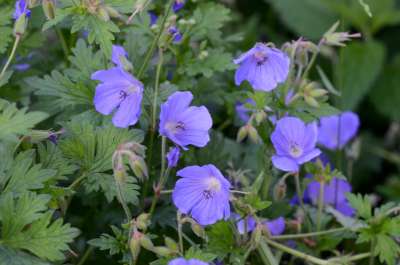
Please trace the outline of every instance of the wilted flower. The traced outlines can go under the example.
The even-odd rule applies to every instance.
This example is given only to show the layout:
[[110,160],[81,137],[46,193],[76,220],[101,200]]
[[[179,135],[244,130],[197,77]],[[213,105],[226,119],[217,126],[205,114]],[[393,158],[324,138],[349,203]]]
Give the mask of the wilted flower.
[[278,217],[277,219],[269,220],[262,223],[267,227],[267,228],[269,232],[272,236],[279,235],[283,233],[285,229],[285,221],[283,217]]
[[327,148],[331,150],[342,149],[357,133],[360,123],[358,115],[352,112],[345,112],[338,115],[323,117],[320,120],[319,132],[318,139],[318,143]]
[[173,193],[173,202],[180,212],[191,215],[200,225],[210,225],[220,220],[229,218],[230,214],[229,195],[230,197],[230,184],[221,173],[214,165],[209,164],[204,166],[189,166],[177,172],[177,175],[181,177],[176,183]]
[[362,37],[360,33],[349,34],[348,32],[336,32],[337,29],[340,24],[338,20],[324,35],[324,40],[326,44],[334,46],[345,46],[345,42],[349,41],[353,38],[357,38]]
[[141,104],[143,92],[143,84],[130,74],[119,67],[115,67],[110,69],[97,71],[90,77],[94,80],[97,80],[103,82],[97,85],[94,100],[94,104],[97,111],[104,115],[108,115],[112,113],[114,109],[117,109],[112,119],[114,126],[124,128],[137,123],[141,113]]
[[318,134],[316,123],[305,125],[304,122],[297,118],[293,117],[284,117],[277,122],[277,125],[274,131],[271,135],[271,140],[277,153],[272,158],[273,165],[277,168],[286,171],[298,172],[299,168],[299,165],[309,161],[316,157],[321,153],[316,147],[315,148]]
[[187,145],[193,145],[199,147],[203,147],[208,143],[210,139],[208,130],[212,127],[212,120],[207,108],[203,106],[197,107],[193,106],[189,106],[193,98],[192,92],[179,92],[179,91],[172,94],[165,103],[161,104],[160,121],[159,130],[160,134],[167,137],[176,144],[185,149],[187,149]]
[[168,30],[169,33],[172,37],[173,43],[179,43],[182,39],[182,35],[179,30],[176,26],[171,26]]
[[15,10],[13,16],[13,17],[16,21],[20,16],[25,15],[26,17],[30,17],[31,13],[31,12],[28,8],[28,2],[24,0],[17,0],[15,4]]
[[208,263],[195,259],[191,259],[187,260],[183,258],[177,258],[172,260],[167,264],[170,265],[208,265]]
[[234,63],[239,65],[239,67],[236,71],[235,80],[236,85],[240,85],[245,79],[249,82],[255,90],[272,91],[280,83],[284,82],[287,78],[289,71],[290,60],[286,54],[278,49],[269,47],[262,43],[257,43],[254,47],[247,52],[243,54],[234,61]]
[[[346,197],[346,193],[351,192],[351,185],[345,180],[334,177],[329,183],[324,183],[324,196],[323,201],[325,205],[330,205],[340,212],[344,215],[349,216],[353,216],[355,211],[350,205]],[[320,183],[317,181],[311,181],[307,186],[304,192],[303,197],[303,201],[308,204],[317,205],[319,197]],[[296,196],[292,199],[291,204],[298,204],[298,197]]]
[[186,0],[175,0],[172,9],[173,7],[173,10],[175,13],[182,9],[184,7]]
[[178,147],[171,147],[168,153],[167,152],[168,167],[171,168],[176,167],[180,157],[180,148]]

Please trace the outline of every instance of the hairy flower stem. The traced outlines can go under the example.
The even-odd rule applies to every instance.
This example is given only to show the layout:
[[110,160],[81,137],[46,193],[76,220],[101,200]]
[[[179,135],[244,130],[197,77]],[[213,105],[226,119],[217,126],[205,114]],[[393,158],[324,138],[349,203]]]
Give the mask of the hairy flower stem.
[[300,181],[298,172],[297,174],[296,172],[294,175],[296,191],[298,198],[299,198],[300,206],[302,209],[305,215],[308,221],[311,228],[312,222],[311,217],[309,216],[307,211],[306,210],[303,199],[303,192],[301,189]]
[[140,79],[146,70],[149,62],[159,41],[159,40],[162,35],[163,34],[167,19],[169,15],[171,9],[174,2],[174,0],[170,0],[169,2],[161,23],[160,30],[155,38],[152,43],[147,53],[146,53],[144,61],[142,65],[137,74],[137,77],[140,81]]
[[178,233],[179,245],[179,249],[181,254],[184,255],[183,241],[182,230],[181,214],[178,209],[177,214],[177,221]]
[[318,201],[317,208],[317,228],[316,226],[317,232],[319,232],[321,228],[321,224],[322,214],[324,203],[324,188],[325,184],[324,181],[322,181],[320,182],[319,191]]
[[375,256],[373,255],[376,245],[376,241],[377,240],[373,239],[370,244],[370,251],[371,255],[369,257],[369,265],[374,265]]
[[319,54],[320,49],[323,43],[323,38],[319,41],[318,46],[318,50],[315,52],[313,54],[307,67],[304,72],[302,76],[302,80],[306,80],[309,74],[309,73],[315,62],[317,57]]
[[55,30],[60,41],[64,54],[65,58],[68,59],[69,52],[69,48],[62,32],[59,27],[55,26]]
[[5,65],[4,66],[0,74],[0,82],[4,75],[9,66],[15,55],[16,50],[20,41],[21,37],[20,35],[16,35],[15,40],[13,45],[12,50]]
[[282,240],[295,239],[312,237],[321,236],[334,233],[342,232],[348,230],[348,228],[344,227],[340,228],[338,228],[322,231],[307,233],[292,234],[276,236],[272,236],[271,239],[276,240]]
[[153,101],[152,112],[152,128],[151,133],[154,133],[156,128],[156,124],[157,108],[157,102],[159,91],[160,78],[163,62],[163,51],[160,47],[159,52],[159,58],[156,73],[156,77],[155,84]]

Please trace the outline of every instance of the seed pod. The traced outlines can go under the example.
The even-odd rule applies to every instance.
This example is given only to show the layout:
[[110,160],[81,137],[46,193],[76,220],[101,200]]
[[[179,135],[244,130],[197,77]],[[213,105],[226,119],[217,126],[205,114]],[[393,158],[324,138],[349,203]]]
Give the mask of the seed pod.
[[25,33],[27,25],[27,21],[26,16],[25,14],[22,14],[16,21],[14,25],[14,35],[17,36],[21,36]]
[[178,252],[178,243],[177,245],[176,241],[169,237],[165,237],[165,244],[171,251],[172,252],[176,252],[174,253]]
[[149,237],[145,235],[144,235],[140,237],[139,241],[141,246],[146,249],[150,251],[153,251],[154,247],[154,245]]
[[139,229],[143,230],[147,229],[148,225],[150,224],[149,215],[148,213],[143,213],[139,215],[136,220],[136,224]]
[[173,254],[167,247],[155,247],[152,251],[158,255],[163,256],[169,256]]

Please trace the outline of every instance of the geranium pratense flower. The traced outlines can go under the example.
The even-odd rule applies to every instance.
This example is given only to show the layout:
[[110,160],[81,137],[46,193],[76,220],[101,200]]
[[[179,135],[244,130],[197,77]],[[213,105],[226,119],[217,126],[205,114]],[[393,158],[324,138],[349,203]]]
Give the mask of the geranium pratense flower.
[[169,151],[166,156],[167,158],[168,163],[168,167],[171,168],[176,167],[180,157],[180,148],[178,147],[171,147]]
[[159,130],[160,134],[166,137],[184,149],[187,149],[186,145],[193,145],[199,147],[203,147],[208,143],[210,139],[208,130],[212,127],[212,120],[207,108],[203,106],[197,107],[193,106],[189,106],[193,98],[192,92],[176,92],[171,95],[166,102],[161,105],[160,120]]
[[331,150],[341,149],[357,134],[360,123],[358,115],[352,112],[344,112],[338,115],[323,117],[320,120],[318,143],[327,148]]
[[278,121],[275,129],[271,136],[271,140],[277,153],[272,158],[273,165],[277,168],[286,171],[295,172],[299,171],[299,166],[304,163],[307,162],[321,154],[320,150],[315,148],[318,134],[316,123],[305,124],[304,122],[297,118],[293,117],[284,117]]
[[[334,177],[329,183],[324,183],[324,196],[323,201],[325,205],[330,205],[340,212],[344,215],[349,216],[353,216],[355,211],[350,205],[346,197],[346,193],[351,192],[351,185],[345,180]],[[313,205],[317,205],[319,196],[320,184],[318,181],[311,181],[304,192],[304,201]]]
[[266,221],[263,223],[268,229],[268,230],[272,236],[279,235],[283,233],[285,229],[286,225],[285,226],[285,221],[283,217],[278,217],[278,218],[271,220]]
[[286,54],[278,49],[269,47],[262,43],[257,43],[254,47],[233,61],[234,63],[239,65],[239,66],[235,74],[235,83],[239,86],[245,79],[249,82],[255,90],[270,91],[274,89],[280,83],[284,82],[287,78],[289,71],[290,60]]
[[127,53],[123,47],[118,45],[113,45],[112,48],[112,59],[111,59],[114,64],[119,67],[124,68],[124,65],[123,60],[127,60],[128,53],[127,55]]
[[[248,216],[244,218],[240,218],[242,217],[238,214],[233,214],[235,220],[239,220],[236,224],[237,229],[240,234],[244,234],[246,229],[247,232],[250,232],[254,230],[257,224],[255,220],[252,216]],[[246,227],[245,225],[246,223]]]
[[15,10],[13,16],[14,19],[16,20],[23,15],[27,16],[25,17],[30,17],[31,13],[31,12],[28,8],[28,2],[24,0],[17,0],[15,4]]
[[170,265],[209,265],[206,262],[195,259],[191,259],[187,260],[183,258],[177,258],[172,260],[167,264]]
[[123,128],[136,124],[141,114],[141,104],[143,92],[143,84],[130,74],[119,67],[115,67],[110,69],[97,71],[90,77],[94,80],[102,81],[97,85],[94,100],[94,104],[97,111],[104,115],[108,115],[112,113],[114,109],[117,109],[113,117],[112,121],[115,126]]
[[210,225],[220,220],[229,218],[230,214],[229,195],[230,197],[230,184],[221,173],[214,165],[209,164],[204,166],[189,166],[177,172],[177,175],[181,177],[176,183],[173,193],[173,202],[180,212],[191,215],[200,225]]
[[168,30],[169,34],[172,36],[173,43],[179,43],[182,39],[183,36],[182,35],[179,30],[176,26],[171,26]]
[[184,7],[186,0],[175,0],[172,9],[173,7],[173,10],[175,13],[182,9]]

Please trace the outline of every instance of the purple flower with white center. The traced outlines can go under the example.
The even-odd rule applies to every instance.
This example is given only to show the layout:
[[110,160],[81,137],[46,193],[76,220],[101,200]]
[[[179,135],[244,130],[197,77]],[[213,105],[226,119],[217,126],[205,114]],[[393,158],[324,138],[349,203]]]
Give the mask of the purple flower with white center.
[[255,90],[270,91],[277,87],[278,83],[283,83],[287,78],[289,71],[290,59],[286,54],[278,49],[269,47],[262,43],[257,43],[254,47],[234,60],[234,63],[239,65],[239,66],[235,74],[235,82],[238,87],[243,81],[247,80]]
[[16,20],[23,15],[27,16],[25,17],[30,17],[31,13],[31,12],[28,8],[28,2],[24,0],[17,0],[15,4],[15,10],[13,16],[14,19]]
[[315,147],[318,135],[318,132],[316,123],[305,124],[304,122],[297,118],[293,117],[284,117],[278,121],[275,129],[271,136],[271,140],[274,146],[276,153],[272,157],[273,166],[281,170],[291,172],[298,172],[300,165],[307,162],[320,155],[321,151]]
[[[345,180],[334,177],[329,183],[325,183],[324,188],[324,196],[323,201],[325,205],[330,205],[340,212],[344,215],[349,216],[353,216],[355,211],[350,205],[346,197],[346,194],[351,192],[351,185]],[[317,205],[319,196],[320,184],[318,181],[311,181],[308,185],[304,192],[304,197],[306,201],[313,205]]]
[[182,35],[179,30],[176,26],[171,26],[168,30],[169,34],[172,36],[173,42],[173,43],[177,43],[181,42],[182,38]]
[[320,120],[318,143],[327,148],[331,150],[341,149],[357,134],[360,123],[358,115],[352,112],[344,112],[338,115],[323,117]]
[[176,13],[184,7],[186,0],[175,0],[172,8],[175,13]]
[[125,50],[122,46],[117,45],[113,45],[112,48],[112,57],[111,59],[114,64],[119,67],[124,68],[124,65],[123,60],[127,60],[128,53]]
[[97,85],[94,100],[95,109],[100,113],[104,115],[110,115],[116,108],[112,121],[115,126],[123,128],[136,124],[141,114],[141,104],[143,93],[143,84],[130,74],[119,67],[115,67],[110,69],[98,71],[92,74],[91,79],[101,81],[101,83]]
[[209,265],[209,263],[195,259],[191,259],[187,260],[183,258],[176,258],[172,260],[167,264],[170,265]]
[[190,166],[178,171],[176,175],[183,177],[176,182],[172,197],[175,205],[183,214],[189,214],[201,225],[210,225],[220,220],[229,218],[230,214],[230,207],[229,202],[230,192],[229,190],[231,185],[214,165],[209,164],[204,166]]
[[176,167],[180,157],[180,148],[178,147],[171,147],[169,151],[166,156],[167,158],[168,163],[168,167],[171,168]]
[[194,106],[189,106],[193,98],[192,92],[182,92],[178,91],[169,96],[168,100],[161,105],[160,120],[159,130],[160,134],[168,138],[177,145],[181,147],[185,150],[187,150],[187,145],[193,145],[197,147],[203,147],[210,141],[209,130],[212,126],[212,121],[211,116],[206,107],[202,106],[198,107]]
[[285,221],[283,217],[279,217],[279,218],[267,221],[266,220],[263,224],[268,228],[268,230],[272,236],[274,236],[279,235],[283,233],[285,229]]
[[[249,232],[253,231],[256,227],[257,224],[255,220],[252,216],[248,216],[245,218],[241,218],[241,216],[237,214],[233,214],[235,220],[239,220],[236,225],[237,227],[237,229],[240,234],[244,234],[246,229],[247,232]],[[246,224],[246,228],[245,225],[245,223]],[[247,225],[246,223],[247,222]]]

